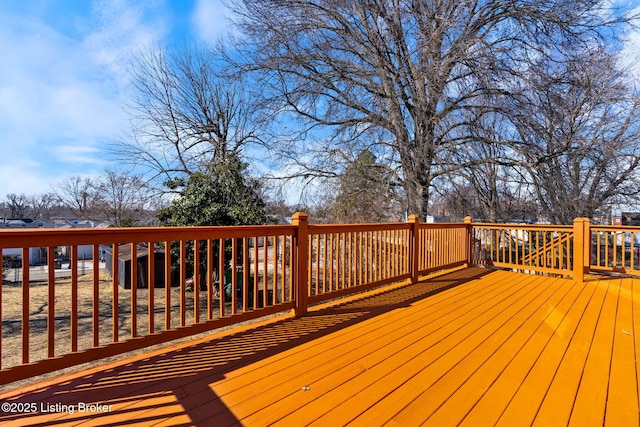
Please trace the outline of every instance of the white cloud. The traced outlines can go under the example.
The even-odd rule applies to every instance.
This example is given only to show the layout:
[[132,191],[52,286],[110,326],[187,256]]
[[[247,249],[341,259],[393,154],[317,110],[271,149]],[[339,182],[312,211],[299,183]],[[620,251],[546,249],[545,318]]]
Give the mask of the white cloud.
[[28,161],[24,163],[20,161],[15,161],[11,163],[0,164],[0,175],[2,179],[0,199],[3,199],[6,194],[13,193],[19,194],[23,193],[28,195],[40,193],[49,192],[51,188],[49,179],[41,176],[38,172],[37,164],[33,162]]
[[108,0],[94,2],[89,16],[73,15],[74,25],[52,27],[45,11],[52,11],[44,7],[39,16],[29,7],[29,14],[11,14],[5,9],[0,10],[0,154],[0,199],[9,192],[32,194],[50,190],[50,182],[57,182],[69,175],[93,174],[108,164],[100,145],[121,136],[128,122],[122,109],[127,83],[126,67],[136,49],[150,44],[166,35],[162,8],[157,8],[156,2],[137,2]]
[[[622,65],[630,68],[636,79],[640,80],[640,30],[633,28],[627,36],[621,53]],[[640,14],[640,7],[637,7],[630,13],[635,14]]]
[[110,161],[102,146],[111,143],[125,133],[129,122],[121,107],[127,102],[129,86],[128,66],[138,51],[190,32],[208,40],[226,31],[225,9],[219,1],[196,1],[194,13],[190,2],[170,2],[166,0],[95,0],[91,2],[61,2],[49,0],[30,0],[26,2],[8,2],[0,8],[0,200],[9,192],[32,194],[48,190],[51,182],[57,182],[69,176],[99,173]]
[[100,157],[100,151],[97,147],[90,145],[83,146],[73,145],[59,145],[53,150],[58,161],[70,163],[80,163],[89,164],[104,165],[104,161]]
[[[40,23],[0,16],[0,51],[2,55],[0,70],[0,129],[10,127],[14,129],[23,129],[31,134],[45,129],[51,133],[51,124],[48,119],[51,111],[57,112],[58,107],[51,105],[52,94],[60,85],[69,84],[80,74],[86,73],[85,61],[75,53],[76,43]],[[53,121],[60,125],[57,116]]]
[[198,38],[206,42],[212,43],[225,36],[229,30],[228,23],[228,10],[220,0],[197,0],[194,9],[192,16],[192,21]]
[[105,65],[119,85],[125,85],[127,81],[127,67],[133,56],[141,47],[150,46],[165,37],[168,31],[166,20],[159,10],[157,2],[149,1],[104,0],[94,2],[91,18],[87,24],[88,35],[84,41],[84,45],[93,56],[98,64]]

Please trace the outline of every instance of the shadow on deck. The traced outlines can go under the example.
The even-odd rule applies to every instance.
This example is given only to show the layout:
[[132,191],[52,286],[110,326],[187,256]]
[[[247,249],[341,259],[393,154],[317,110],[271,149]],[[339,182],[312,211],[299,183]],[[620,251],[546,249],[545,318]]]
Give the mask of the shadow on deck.
[[[634,292],[637,279],[604,277],[583,282],[469,267],[429,278],[415,285],[397,285],[313,308],[305,318],[280,317],[228,331],[36,385],[0,394],[0,401],[23,414],[3,412],[0,423],[37,426],[82,425],[289,425],[377,425],[394,422],[398,425],[529,425],[535,422],[544,425],[639,425],[638,369],[635,360],[640,348],[640,292]],[[88,408],[80,403],[103,405]]]
[[[415,286],[405,285],[353,297],[344,302],[337,302],[313,309],[303,318],[282,318],[229,331],[218,337],[214,336],[155,352],[154,356],[144,355],[92,369],[90,373],[75,373],[26,388],[0,393],[0,399],[14,407],[0,415],[0,423],[9,422],[13,425],[48,426],[82,423],[92,420],[104,425],[127,425],[136,423],[178,425],[230,425],[239,421],[209,385],[224,380],[229,373],[270,357],[309,343],[319,338],[391,311],[410,305],[431,295],[488,274],[491,270],[479,269],[464,269],[434,278]],[[272,385],[296,379],[279,377],[275,373]],[[293,387],[297,392],[302,387]]]

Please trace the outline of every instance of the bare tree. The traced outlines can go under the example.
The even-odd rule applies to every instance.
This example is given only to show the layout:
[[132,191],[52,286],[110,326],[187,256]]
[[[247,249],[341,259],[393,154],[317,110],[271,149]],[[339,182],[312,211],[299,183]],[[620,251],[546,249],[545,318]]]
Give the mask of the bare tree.
[[43,193],[42,194],[34,195],[29,197],[29,203],[31,208],[30,213],[31,217],[34,219],[42,220],[50,217],[53,209],[55,208],[57,199],[54,193]]
[[520,159],[514,158],[511,136],[513,125],[505,118],[510,112],[499,111],[500,100],[496,98],[495,103],[497,111],[482,111],[480,115],[468,114],[468,122],[474,124],[467,130],[474,139],[456,151],[448,153],[447,163],[467,166],[435,180],[434,190],[446,204],[450,213],[459,219],[469,215],[482,220],[492,222],[524,221],[528,222],[536,219],[535,195],[525,176],[523,170],[516,167]]
[[398,169],[407,200],[408,210],[423,216],[427,213],[430,187],[435,178],[465,165],[447,163],[448,153],[471,141],[466,112],[494,109],[485,101],[506,91],[504,82],[515,79],[524,65],[532,58],[553,54],[556,43],[598,42],[603,27],[614,28],[613,24],[627,21],[624,16],[609,14],[605,2],[590,0],[544,0],[515,2],[458,0],[429,1],[397,0],[236,1],[235,6],[238,26],[245,36],[239,57],[247,59],[243,69],[257,71],[264,93],[271,106],[300,120],[304,131],[313,132],[317,127],[332,129],[332,133],[322,132],[308,135],[322,142],[303,141],[308,147],[284,146],[284,155],[295,153],[292,161],[302,168],[299,173],[330,177],[341,154],[371,149],[385,163]]
[[29,202],[29,197],[23,193],[19,194],[14,193],[6,194],[5,201],[5,205],[9,212],[11,218],[25,218],[27,214],[30,207]]
[[449,220],[462,221],[466,216],[470,216],[477,221],[497,223],[512,222],[535,222],[538,218],[538,207],[534,197],[531,197],[530,189],[518,185],[503,173],[513,173],[513,168],[501,167],[495,181],[490,180],[495,171],[494,164],[483,163],[482,166],[491,165],[493,170],[479,169],[474,169],[475,175],[467,174],[470,170],[461,175],[448,176],[444,182],[438,181],[435,185],[437,191],[434,199],[440,203],[435,203],[440,209],[440,214],[446,216]]
[[140,225],[142,221],[149,218],[149,207],[154,195],[152,191],[141,177],[113,169],[107,169],[103,175],[93,183],[95,190],[99,195],[96,199],[96,205],[95,209],[101,218],[107,221],[112,225],[118,227],[128,227]]
[[97,219],[96,207],[99,197],[96,187],[92,179],[79,176],[74,176],[61,181],[53,190],[58,202],[68,209],[76,216],[81,219]]
[[260,140],[253,121],[256,114],[250,103],[246,85],[239,76],[224,75],[224,65],[213,51],[203,46],[184,46],[183,48],[146,50],[140,53],[132,67],[132,78],[135,95],[134,100],[128,108],[132,118],[132,131],[130,136],[115,148],[123,160],[146,170],[145,174],[152,182],[164,184],[174,189],[184,184],[189,176],[211,163],[218,163],[229,153],[238,154],[246,144]]
[[79,218],[83,219],[104,221],[108,222],[113,226],[136,226],[151,218],[153,211],[152,207],[158,202],[158,194],[151,189],[140,176],[135,175],[116,169],[106,169],[102,175],[94,178],[71,177],[61,182],[53,191],[57,200]]
[[596,212],[614,202],[637,200],[640,190],[638,183],[640,176],[640,97],[631,77],[617,66],[617,58],[598,46],[572,53],[568,60],[561,62],[542,61],[530,70],[529,85],[508,109],[515,113],[510,115],[515,133],[513,144],[522,160],[522,170],[526,171],[528,184],[534,190],[544,215],[555,223],[569,223],[576,217],[593,217]]

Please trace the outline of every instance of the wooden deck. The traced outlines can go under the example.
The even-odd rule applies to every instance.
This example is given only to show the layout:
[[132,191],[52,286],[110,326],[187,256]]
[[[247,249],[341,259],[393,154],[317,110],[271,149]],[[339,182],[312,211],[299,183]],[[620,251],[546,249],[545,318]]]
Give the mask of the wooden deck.
[[[636,353],[640,351],[640,281],[632,279],[600,278],[581,284],[574,281],[475,268],[455,271],[411,286],[395,286],[378,293],[312,309],[308,317],[275,319],[77,374],[1,394],[0,401],[36,404],[38,411],[20,414],[2,413],[0,424],[40,426],[77,425],[165,425],[320,425],[470,425],[592,425],[639,426],[638,379]],[[109,413],[82,412],[82,403],[108,405]]]

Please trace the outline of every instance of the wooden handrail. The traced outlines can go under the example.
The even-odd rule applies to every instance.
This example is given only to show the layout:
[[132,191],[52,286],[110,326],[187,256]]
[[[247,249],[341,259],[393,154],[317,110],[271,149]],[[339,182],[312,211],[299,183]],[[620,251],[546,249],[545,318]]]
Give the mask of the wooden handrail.
[[593,260],[589,256],[588,270],[593,271],[614,272],[618,273],[629,274],[636,276],[640,276],[640,245],[637,241],[640,235],[640,227],[623,226],[590,225],[589,237],[593,240],[590,246],[591,250],[589,255],[593,255]]
[[[137,349],[270,314],[290,310],[297,316],[305,315],[310,304],[403,280],[417,281],[418,275],[459,262],[456,249],[443,254],[448,238],[467,226],[460,224],[423,224],[415,216],[407,223],[309,225],[307,214],[297,212],[291,225],[224,227],[163,227],[92,229],[0,229],[0,248],[18,248],[25,266],[18,278],[18,302],[9,309],[0,307],[0,319],[16,321],[22,328],[16,336],[0,336],[0,354],[7,354],[9,348],[17,348],[18,359],[0,359],[0,384]],[[58,277],[56,249],[68,251],[70,283]],[[29,328],[36,316],[46,319],[42,341],[43,349],[34,344],[35,328]],[[46,255],[34,273],[28,267],[32,248]],[[43,297],[29,286],[34,279],[47,283]],[[15,286],[2,286],[0,296],[6,301]],[[54,302],[61,292],[68,292],[69,305]],[[61,318],[70,332],[66,337],[60,333]],[[36,304],[41,307],[40,314],[29,311]],[[104,264],[98,259],[103,252],[109,257]],[[79,273],[81,269],[90,268],[89,277]],[[425,261],[436,249],[442,253]],[[105,266],[110,276],[100,274]],[[451,242],[457,248],[462,242]],[[91,259],[86,265],[82,257]]]
[[[473,223],[469,216],[464,223],[426,224],[413,215],[404,223],[314,225],[305,213],[296,213],[292,225],[225,227],[191,227],[153,228],[0,230],[0,248],[17,248],[27,268],[34,247],[43,255],[42,274],[24,267],[14,278],[20,286],[0,286],[0,320],[12,320],[22,328],[15,336],[0,336],[0,354],[16,354],[16,358],[8,361],[0,358],[0,384],[106,357],[279,312],[293,311],[294,316],[304,316],[311,304],[399,281],[417,282],[420,275],[454,266],[471,265],[476,262],[521,270],[574,276],[578,281],[589,270],[591,249],[589,220],[579,219],[572,226],[514,225]],[[534,232],[557,232],[562,234],[527,254],[521,247],[490,247],[490,262],[476,260],[474,250],[484,237],[493,243],[515,230],[519,233]],[[70,257],[69,306],[56,302],[56,298],[66,287],[57,275],[55,248],[67,248]],[[523,265],[559,246],[565,247],[574,264],[531,266]],[[110,248],[109,277],[101,275],[100,248]],[[38,329],[29,327],[36,318],[44,321],[42,340],[32,340]],[[90,276],[80,275],[80,264],[86,269],[81,254],[89,254]],[[41,296],[29,283],[36,280],[47,282],[46,290]],[[69,332],[65,337],[60,332],[61,318]],[[41,308],[39,314],[29,311],[36,303]],[[17,297],[17,304],[6,304],[9,298]],[[137,286],[146,282],[146,290]]]
[[297,229],[295,245],[297,248],[296,254],[297,258],[295,263],[296,277],[296,290],[295,315],[299,317],[307,314],[307,300],[309,283],[308,282],[308,249],[309,243],[308,214],[299,212],[294,214],[292,219],[292,223]]
[[590,243],[589,218],[576,218],[574,221],[573,233],[574,237],[573,244],[573,255],[574,259],[573,274],[573,280],[584,281],[584,276],[587,271],[589,265]]

